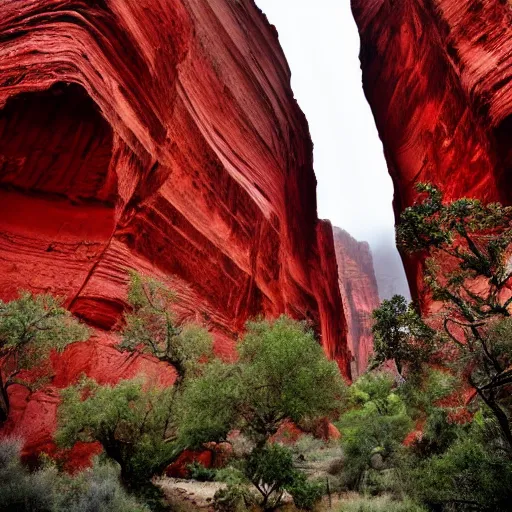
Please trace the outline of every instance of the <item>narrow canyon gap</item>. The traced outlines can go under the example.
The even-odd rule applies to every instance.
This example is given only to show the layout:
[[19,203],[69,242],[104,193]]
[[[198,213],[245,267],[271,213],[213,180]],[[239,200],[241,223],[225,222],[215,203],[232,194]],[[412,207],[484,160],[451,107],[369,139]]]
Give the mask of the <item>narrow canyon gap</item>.
[[380,298],[384,299],[398,293],[408,297],[409,292],[403,266],[394,240],[393,185],[387,170],[383,149],[371,110],[363,92],[359,54],[360,42],[357,28],[349,3],[336,0],[318,0],[313,3],[308,0],[255,0],[278,30],[279,38],[292,72],[292,88],[299,105],[307,117],[314,145],[314,168],[318,182],[317,191],[319,216],[346,230],[356,239],[369,242],[372,252]]

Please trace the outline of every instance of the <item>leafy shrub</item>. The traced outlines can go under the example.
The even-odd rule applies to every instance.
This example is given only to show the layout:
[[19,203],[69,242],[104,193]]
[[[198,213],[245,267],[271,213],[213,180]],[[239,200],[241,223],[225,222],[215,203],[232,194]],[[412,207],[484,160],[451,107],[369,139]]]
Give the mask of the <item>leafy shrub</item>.
[[[365,495],[372,496],[376,496],[384,493],[392,495],[394,497],[400,497],[402,494],[403,483],[401,479],[401,473],[398,469],[393,467],[394,468],[382,469],[378,470],[371,468],[367,469],[363,474],[359,489]],[[395,460],[395,465],[400,466],[401,464],[401,460]]]
[[308,481],[307,477],[302,473],[297,473],[294,479],[294,483],[287,489],[293,499],[295,506],[300,510],[313,510],[315,505],[320,501],[325,493],[326,488],[323,482]]
[[247,459],[246,464],[245,474],[263,497],[261,504],[265,510],[274,508],[278,506],[281,500],[284,490],[292,486],[295,482],[296,472],[294,468],[292,454],[290,450],[278,444],[270,444],[261,449],[254,450]]
[[319,451],[324,448],[327,443],[321,439],[316,438],[309,434],[305,434],[300,436],[297,440],[292,446],[292,450],[297,453],[304,455]]
[[20,458],[21,443],[16,440],[5,440],[0,443],[0,500],[2,512],[148,512],[147,508],[128,495],[121,486],[119,478],[119,470],[113,465],[96,462],[93,467],[73,476],[67,474],[59,473],[55,466],[48,463],[35,472],[29,472],[22,464]]
[[385,496],[381,497],[373,498],[359,497],[351,500],[340,507],[339,512],[426,512],[426,510],[407,499],[403,501],[395,501],[388,497]]
[[217,470],[216,469],[215,481],[234,485],[235,484],[240,484],[249,483],[243,471],[231,465]]
[[412,459],[408,474],[408,492],[414,497],[428,505],[442,510],[469,511],[473,510],[503,512],[509,510],[512,502],[512,462],[500,442],[496,443],[487,437],[485,430],[485,423],[478,425],[481,420],[477,417],[469,432],[461,435],[445,453],[421,460]]
[[341,449],[338,441],[327,442],[308,434],[309,435],[301,435],[295,443],[290,446],[294,454],[299,461],[317,462],[318,461],[331,460],[337,457],[341,457]]
[[244,485],[236,484],[228,484],[227,488],[219,489],[215,494],[213,503],[215,511],[222,512],[241,512],[247,510],[254,500],[252,496]]
[[178,418],[178,436],[182,445],[194,448],[200,447],[204,442],[224,440],[232,428],[236,425],[238,411],[233,404],[237,403],[239,391],[236,381],[233,376],[237,369],[231,365],[215,360],[205,366],[203,375],[195,379],[187,379],[184,383],[183,393],[178,399],[176,409]]
[[407,434],[412,428],[413,424],[411,418],[407,414],[404,403],[393,390],[393,382],[391,378],[382,374],[373,375],[368,373],[350,387],[350,398],[356,408],[342,415],[339,425],[342,436],[341,442],[344,453],[344,462],[342,478],[344,483],[348,488],[355,489],[360,488],[365,472],[370,469],[373,457],[378,456],[382,461],[382,469],[392,467],[397,464],[396,459],[402,449],[402,442]]
[[449,419],[449,413],[448,409],[436,408],[431,410],[426,420],[422,436],[413,446],[414,451],[419,455],[425,457],[443,453],[459,438],[465,434],[469,427],[468,425],[461,425]]
[[186,467],[189,471],[190,477],[195,480],[204,482],[207,481],[214,481],[216,477],[216,469],[206,468],[204,465],[197,461],[195,461]]

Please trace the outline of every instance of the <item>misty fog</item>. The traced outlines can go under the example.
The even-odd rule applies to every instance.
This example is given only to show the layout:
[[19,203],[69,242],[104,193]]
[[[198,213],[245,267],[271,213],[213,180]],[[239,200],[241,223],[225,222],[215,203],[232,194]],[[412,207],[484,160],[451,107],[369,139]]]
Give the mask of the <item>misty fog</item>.
[[363,93],[359,60],[359,38],[348,0],[317,0],[313,3],[309,0],[255,0],[258,5],[278,31],[280,40],[292,72],[292,88],[300,106],[307,116],[314,145],[314,166],[318,184],[317,192],[319,217],[329,219],[333,224],[347,230],[355,239],[368,241],[372,249],[380,296],[385,299],[396,293],[410,296],[402,264],[394,243],[394,217],[392,207],[393,189],[384,158],[382,147],[371,112]]

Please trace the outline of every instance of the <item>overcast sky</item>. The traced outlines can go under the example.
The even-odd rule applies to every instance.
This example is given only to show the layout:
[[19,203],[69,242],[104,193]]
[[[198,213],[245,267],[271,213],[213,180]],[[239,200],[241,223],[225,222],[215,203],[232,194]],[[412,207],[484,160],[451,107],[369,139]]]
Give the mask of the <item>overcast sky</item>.
[[[292,87],[296,98],[307,117],[314,144],[314,166],[318,184],[317,188],[319,217],[329,219],[335,225],[345,229],[355,238],[368,241],[374,252],[374,259],[382,260],[381,252],[386,254],[385,261],[376,261],[376,272],[382,274],[381,269],[392,269],[392,276],[380,276],[381,279],[391,279],[395,285],[385,285],[379,282],[380,287],[391,286],[393,292],[405,293],[403,271],[394,246],[394,219],[392,207],[393,187],[388,174],[381,144],[370,109],[362,90],[359,57],[359,36],[350,8],[350,0],[255,0],[258,5],[278,31],[280,40],[292,72]],[[381,289],[381,295],[387,296],[392,292]]]

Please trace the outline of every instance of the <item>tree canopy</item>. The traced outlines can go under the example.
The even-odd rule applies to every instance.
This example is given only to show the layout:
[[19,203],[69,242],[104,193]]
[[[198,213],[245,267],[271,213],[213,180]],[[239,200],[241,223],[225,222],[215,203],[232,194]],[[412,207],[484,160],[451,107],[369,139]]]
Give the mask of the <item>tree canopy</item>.
[[21,291],[18,299],[7,302],[0,301],[0,358],[2,362],[0,374],[0,422],[7,419],[9,408],[7,389],[11,384],[24,382],[18,377],[21,371],[40,367],[50,354],[52,350],[62,351],[68,344],[86,339],[90,336],[87,327],[77,321],[67,310],[62,307],[62,299],[46,294],[35,295],[26,291]]
[[373,311],[374,324],[372,330],[374,337],[374,356],[373,365],[377,366],[388,360],[395,360],[398,373],[402,374],[405,364],[417,368],[429,359],[435,349],[435,331],[424,323],[419,314],[412,303],[408,303],[404,297],[396,295],[389,300],[384,300],[379,307]]
[[[510,320],[510,308],[512,304],[512,294],[510,287],[512,272],[509,262],[511,254],[510,247],[512,240],[512,207],[505,207],[498,203],[484,204],[478,200],[464,198],[450,202],[443,202],[443,193],[431,184],[419,184],[420,199],[412,206],[404,210],[397,228],[397,242],[402,249],[411,253],[418,253],[426,258],[425,282],[434,299],[443,306],[434,320],[441,323],[446,343],[443,350],[451,368],[458,372],[463,380],[473,387],[479,397],[492,412],[508,445],[508,449],[512,450],[510,387],[512,383],[512,324]],[[407,322],[402,321],[402,333],[407,331]],[[414,346],[414,337],[410,337],[411,345]]]
[[174,452],[172,410],[173,393],[168,389],[161,389],[145,386],[142,379],[124,380],[115,385],[100,385],[91,379],[83,378],[77,385],[68,387],[61,392],[62,402],[58,412],[58,429],[55,440],[63,447],[71,447],[78,441],[88,442],[99,441],[108,456],[120,465],[122,479],[129,484],[138,483],[148,479],[171,459]]
[[316,341],[312,332],[304,324],[283,316],[276,320],[252,322],[247,325],[247,332],[237,347],[239,358],[235,364],[217,363],[205,366],[203,376],[189,382],[185,387],[181,401],[181,435],[193,438],[195,442],[213,440],[210,436],[221,438],[234,428],[240,429],[262,446],[270,436],[276,433],[283,420],[288,419],[298,422],[307,418],[316,418],[334,415],[339,409],[344,392],[344,384],[336,363],[327,360],[322,348]]
[[126,325],[122,333],[123,338],[120,346],[121,350],[136,351],[143,353],[148,353],[173,366],[177,371],[179,381],[189,372],[194,371],[199,360],[210,356],[212,352],[212,337],[206,329],[196,324],[190,323],[181,324],[177,322],[176,316],[172,308],[177,300],[176,293],[170,289],[163,283],[155,279],[132,272],[130,276],[130,283],[128,297],[128,302],[132,310],[125,315]]

